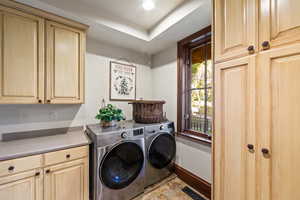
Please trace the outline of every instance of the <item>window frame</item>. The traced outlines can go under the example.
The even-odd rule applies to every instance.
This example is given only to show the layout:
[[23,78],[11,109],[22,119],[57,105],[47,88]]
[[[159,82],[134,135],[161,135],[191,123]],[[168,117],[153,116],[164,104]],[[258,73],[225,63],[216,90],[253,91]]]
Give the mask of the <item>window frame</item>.
[[[191,50],[196,48],[204,44],[212,43],[211,30],[211,26],[209,26],[193,34],[182,40],[177,43],[177,76],[178,80],[177,103],[177,135],[193,140],[211,144],[211,140],[212,136],[210,136],[204,133],[185,129],[185,122],[184,115],[188,112],[186,112],[189,108],[190,102],[187,98],[186,92],[190,86],[190,80],[187,79],[187,74],[190,73],[189,64],[190,66],[190,54]],[[213,125],[214,118],[213,116],[212,123]],[[214,90],[212,84],[212,91]],[[213,53],[212,56],[213,58]]]

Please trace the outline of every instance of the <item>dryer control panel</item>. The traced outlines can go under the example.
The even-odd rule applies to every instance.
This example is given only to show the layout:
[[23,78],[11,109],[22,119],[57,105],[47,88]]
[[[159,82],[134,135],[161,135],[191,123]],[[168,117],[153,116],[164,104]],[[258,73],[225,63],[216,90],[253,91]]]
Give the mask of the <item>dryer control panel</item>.
[[148,134],[156,134],[158,132],[166,132],[173,133],[175,130],[174,123],[172,122],[166,122],[168,123],[156,124],[148,126],[145,127],[145,133]]

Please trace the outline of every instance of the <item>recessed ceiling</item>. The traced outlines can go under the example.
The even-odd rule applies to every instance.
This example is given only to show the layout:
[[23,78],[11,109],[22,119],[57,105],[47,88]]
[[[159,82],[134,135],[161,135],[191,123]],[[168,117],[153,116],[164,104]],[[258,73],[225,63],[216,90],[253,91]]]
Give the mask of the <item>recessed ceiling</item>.
[[[118,18],[126,20],[131,24],[135,24],[147,30],[151,28],[156,24],[163,18],[186,0],[153,0],[156,6],[153,10],[149,11],[145,11],[142,6],[143,0],[73,0],[71,4],[70,1],[54,0],[40,0],[51,5],[62,8],[69,11],[76,9],[76,7],[80,7],[84,6],[95,12],[94,15],[96,15],[102,12],[107,13]],[[96,8],[98,9],[91,9]]]
[[164,48],[188,35],[193,33],[203,28],[211,23],[211,0],[153,0],[155,4],[155,8],[149,11],[145,11],[142,6],[142,0],[29,0],[16,0],[22,3],[48,11],[90,25],[88,36],[93,38],[102,42],[113,43],[131,49],[145,53],[152,54],[156,53]]

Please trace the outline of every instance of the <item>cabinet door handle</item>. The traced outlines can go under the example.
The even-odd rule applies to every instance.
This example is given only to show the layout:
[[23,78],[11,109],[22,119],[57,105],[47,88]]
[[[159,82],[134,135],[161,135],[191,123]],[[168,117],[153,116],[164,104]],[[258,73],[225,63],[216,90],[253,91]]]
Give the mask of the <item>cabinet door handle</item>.
[[247,147],[249,151],[254,151],[254,145],[252,144],[248,144]]
[[42,99],[41,101],[39,98],[38,103],[42,103]]
[[269,155],[269,150],[266,148],[262,148],[262,150],[261,150],[264,156],[265,155]]
[[8,169],[8,171],[12,171],[16,168],[14,166],[10,166]]
[[68,154],[67,153],[66,158],[70,158],[71,156],[72,155]]
[[262,44],[263,50],[267,50],[270,49],[270,45],[269,41],[264,41]]
[[47,103],[51,103],[51,99],[50,101],[48,98]]
[[255,53],[255,49],[254,45],[250,45],[247,50],[248,50],[249,54],[254,54]]
[[50,169],[47,169],[46,172],[47,174],[50,173]]
[[34,175],[37,176],[41,175],[40,174],[40,172],[38,172]]

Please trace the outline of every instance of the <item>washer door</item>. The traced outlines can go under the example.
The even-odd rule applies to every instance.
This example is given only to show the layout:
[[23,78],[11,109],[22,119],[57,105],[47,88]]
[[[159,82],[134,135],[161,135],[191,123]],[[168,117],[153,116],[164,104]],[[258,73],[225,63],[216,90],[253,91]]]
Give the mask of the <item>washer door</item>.
[[124,142],[114,147],[111,151],[107,153],[102,161],[101,165],[99,169],[100,178],[104,184],[108,187],[112,189],[121,189],[126,187],[132,183],[136,179],[140,173],[143,167],[144,159],[144,155],[141,147],[135,143],[131,142]]
[[175,138],[169,134],[165,133],[166,134],[161,134],[154,139],[149,148],[148,154],[148,158],[151,165],[157,169],[161,169],[166,167],[171,163],[175,156],[176,152],[176,145]]

